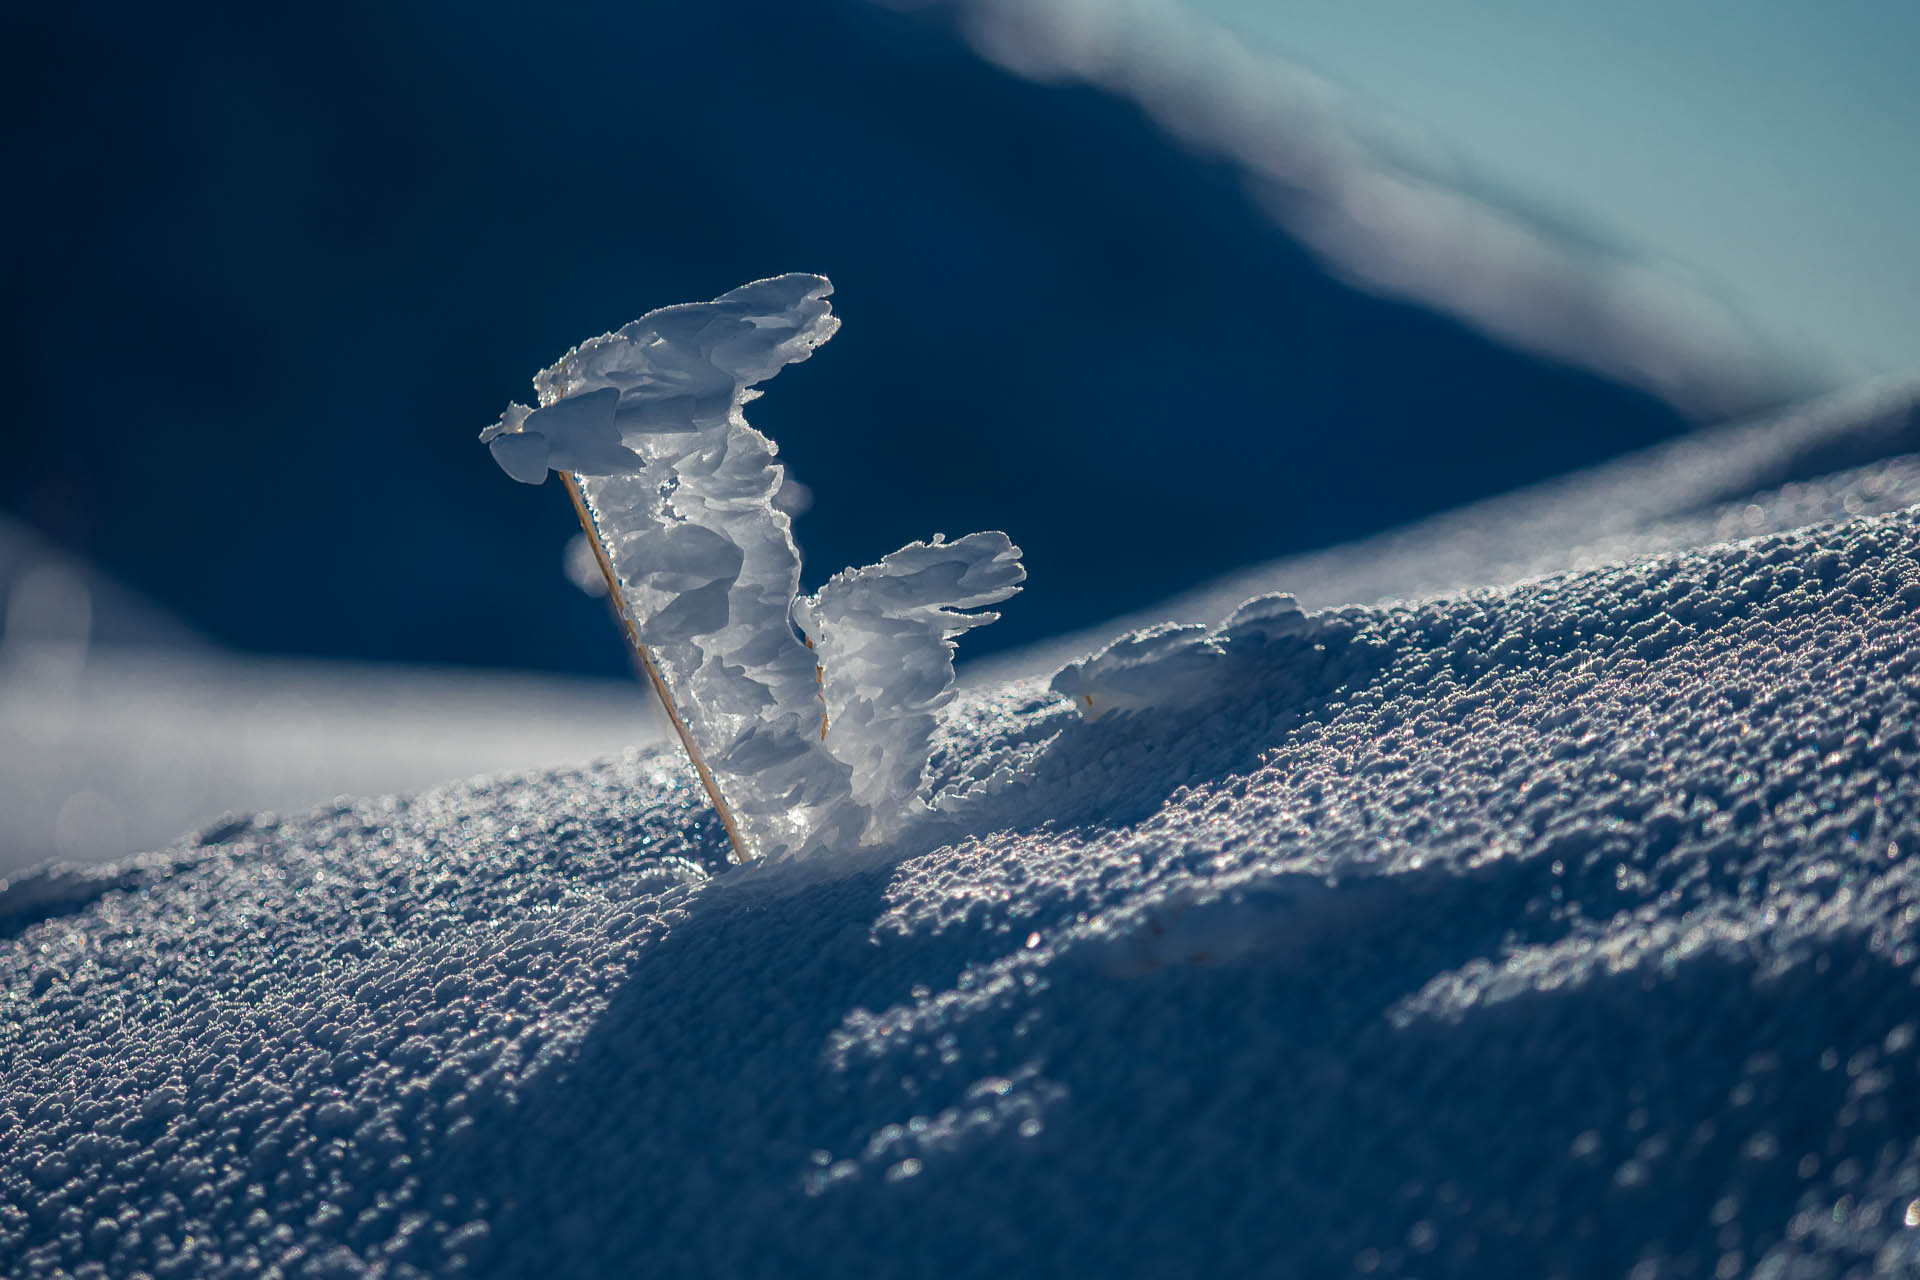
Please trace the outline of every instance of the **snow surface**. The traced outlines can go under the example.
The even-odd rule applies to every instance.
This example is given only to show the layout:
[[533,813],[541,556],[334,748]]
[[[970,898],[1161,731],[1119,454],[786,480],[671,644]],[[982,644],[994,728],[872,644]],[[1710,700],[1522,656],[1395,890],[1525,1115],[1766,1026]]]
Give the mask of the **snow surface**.
[[1831,396],[1786,412],[1693,433],[1592,468],[1353,542],[1236,571],[1100,628],[1069,634],[967,667],[963,677],[981,685],[1019,677],[1045,678],[1064,664],[1111,641],[1115,631],[1175,623],[1208,626],[1254,596],[1288,592],[1309,609],[1426,599],[1654,554],[1904,508],[1920,497],[1920,383],[1887,381]]
[[153,849],[185,831],[219,823],[234,810],[303,810],[338,795],[412,791],[460,777],[554,766],[656,740],[669,729],[650,692],[628,683],[496,672],[245,656],[220,648],[84,561],[0,517],[0,853],[0,878],[49,859],[100,861]]
[[[932,782],[963,801],[887,855],[726,868],[726,840],[687,770],[665,752],[242,823],[105,870],[39,872],[0,892],[0,1272],[179,1275],[1126,1274],[1629,1276],[1920,1274],[1920,616],[1920,510],[1909,506],[1402,604],[1259,610],[1279,626],[1184,638],[1166,661],[1215,673],[1092,719],[1033,681],[973,690],[947,709],[933,743]],[[1817,485],[1750,494],[1759,522],[1881,492],[1920,463],[1840,452]],[[1692,461],[1702,475],[1739,460],[1725,436]]]
[[248,657],[216,650],[80,648],[55,679],[46,660],[0,664],[0,879],[49,858],[92,863],[155,848],[184,831],[218,825],[238,811],[298,812],[337,796],[411,791],[468,776],[537,769],[665,740],[671,733],[650,692],[632,683],[510,673]]

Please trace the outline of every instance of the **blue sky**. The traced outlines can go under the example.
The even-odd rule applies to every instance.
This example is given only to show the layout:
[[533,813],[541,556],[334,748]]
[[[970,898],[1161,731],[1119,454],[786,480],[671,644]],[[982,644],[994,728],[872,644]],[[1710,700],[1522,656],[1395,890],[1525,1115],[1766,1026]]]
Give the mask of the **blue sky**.
[[1530,0],[1479,0],[1469,7],[1404,0],[1287,0],[1180,0],[1190,11],[1321,75],[1425,136],[1485,184],[1536,208],[1592,226],[1617,242],[1675,262],[1768,334],[1825,363],[1842,377],[1920,371],[1920,256],[1913,245],[1920,176],[1920,4],[1899,0],[1749,0],[1738,5],[1697,0],[1622,0],[1576,5]]

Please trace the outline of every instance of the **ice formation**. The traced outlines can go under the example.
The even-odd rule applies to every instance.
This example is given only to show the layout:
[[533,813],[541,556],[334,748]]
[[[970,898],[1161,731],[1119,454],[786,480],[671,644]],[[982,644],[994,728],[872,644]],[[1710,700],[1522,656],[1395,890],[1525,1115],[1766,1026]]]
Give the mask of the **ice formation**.
[[750,283],[709,302],[666,307],[580,346],[534,378],[540,408],[514,405],[480,437],[512,478],[537,485],[552,469],[572,474],[617,583],[626,619],[657,671],[699,763],[710,771],[748,853],[776,857],[834,844],[883,840],[928,805],[920,787],[936,711],[951,697],[953,637],[998,615],[959,612],[999,602],[1016,592],[1024,576],[1018,549],[1000,532],[913,544],[869,567],[843,571],[807,601],[796,602],[801,568],[787,515],[774,503],[785,478],[772,441],[747,423],[742,408],[780,368],[807,358],[838,329],[823,276],[795,273]]
[[1305,630],[1309,621],[1291,594],[1270,594],[1248,600],[1216,629],[1200,625],[1164,625],[1126,634],[1091,656],[1065,666],[1051,679],[1051,690],[1068,698],[1087,720],[1095,720],[1109,714],[1189,705],[1226,691],[1236,675],[1247,675],[1243,660],[1250,645],[1256,649],[1266,641]]
[[876,565],[835,575],[819,592],[797,603],[793,613],[812,643],[822,669],[826,750],[851,767],[851,799],[866,814],[865,841],[878,841],[896,832],[922,805],[916,794],[929,752],[936,710],[951,698],[954,675],[950,637],[997,619],[997,613],[961,613],[1013,595],[1025,575],[1018,552],[1004,533],[986,531],[948,543],[939,535],[890,554]]

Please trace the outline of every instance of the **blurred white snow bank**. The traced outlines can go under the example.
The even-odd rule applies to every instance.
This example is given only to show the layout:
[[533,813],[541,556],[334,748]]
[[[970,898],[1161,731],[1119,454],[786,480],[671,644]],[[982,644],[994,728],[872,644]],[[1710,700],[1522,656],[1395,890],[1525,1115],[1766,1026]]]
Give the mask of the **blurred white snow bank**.
[[57,549],[26,527],[0,518],[0,878],[50,858],[88,864],[157,848],[185,832],[235,813],[302,811],[341,794],[374,795],[410,791],[470,775],[549,767],[656,743],[662,728],[653,701],[629,682],[244,656],[221,649],[84,561]]
[[947,14],[985,58],[1020,76],[1047,83],[1087,83],[1133,101],[1168,133],[1196,150],[1220,156],[1240,168],[1253,195],[1283,227],[1359,286],[1448,312],[1512,345],[1642,387],[1702,422],[1724,420],[1811,393],[1825,377],[1758,332],[1681,269],[1608,242],[1592,229],[1548,224],[1511,201],[1502,201],[1408,129],[1381,119],[1305,69],[1248,49],[1233,36],[1159,0],[875,0],[885,7]]
[[54,679],[44,658],[0,671],[0,876],[49,858],[91,863],[161,846],[181,834],[233,812],[298,812],[341,795],[390,795],[482,773],[512,772],[607,756],[660,741],[658,714],[639,686],[626,682],[249,657],[212,650],[80,649]]

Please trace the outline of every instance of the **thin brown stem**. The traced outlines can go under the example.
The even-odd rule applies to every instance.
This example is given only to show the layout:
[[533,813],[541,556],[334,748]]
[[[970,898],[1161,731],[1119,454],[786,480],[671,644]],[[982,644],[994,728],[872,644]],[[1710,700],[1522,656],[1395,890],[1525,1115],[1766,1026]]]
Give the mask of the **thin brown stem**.
[[611,602],[644,677],[658,696],[714,807],[732,844],[737,860],[743,864],[751,859],[752,855],[724,798],[669,690],[649,650],[639,639],[605,547],[574,474],[562,470],[559,474],[604,577]]

